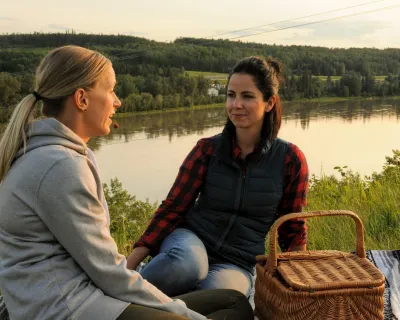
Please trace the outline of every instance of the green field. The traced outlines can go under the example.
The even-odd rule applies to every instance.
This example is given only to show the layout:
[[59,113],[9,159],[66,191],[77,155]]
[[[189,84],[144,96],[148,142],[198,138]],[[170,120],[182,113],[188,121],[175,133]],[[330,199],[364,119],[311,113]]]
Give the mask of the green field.
[[[375,76],[375,80],[380,81],[384,81],[387,76]],[[334,81],[340,80],[341,76],[331,76],[331,80]],[[314,76],[312,77],[316,77],[322,80],[322,81],[326,81],[327,77],[328,76]]]
[[186,71],[186,73],[190,76],[201,76],[208,77],[223,78],[227,78],[228,76],[228,74],[226,73],[208,72],[196,71]]
[[210,72],[192,71],[186,71],[186,75],[187,74],[192,77],[201,76],[205,77],[207,79],[214,81],[216,80],[222,84],[226,84],[227,80],[228,74],[224,73]]
[[[226,82],[228,75],[227,73],[208,72],[194,71],[185,71],[188,75],[193,77],[198,76],[202,76],[213,81],[217,80],[222,83],[226,83]],[[375,76],[375,80],[380,81],[384,81],[387,76]],[[327,77],[328,76],[324,76],[318,75],[320,76],[312,76],[321,79],[322,81],[326,81]],[[331,80],[334,81],[340,80],[341,76],[331,76]],[[300,76],[296,76],[297,79]]]

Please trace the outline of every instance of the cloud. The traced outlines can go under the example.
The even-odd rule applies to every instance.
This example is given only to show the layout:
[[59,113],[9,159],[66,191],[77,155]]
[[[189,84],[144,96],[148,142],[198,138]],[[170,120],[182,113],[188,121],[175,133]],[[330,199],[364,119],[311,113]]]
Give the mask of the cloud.
[[53,29],[63,30],[70,29],[69,27],[63,25],[57,24],[50,24],[47,26]]
[[17,21],[18,19],[10,17],[4,16],[0,16],[0,20],[7,21]]
[[215,36],[212,38],[231,38],[242,37],[246,42],[246,38],[253,40],[258,38],[250,38],[252,35],[257,36],[265,36],[276,39],[279,38],[282,40],[289,41],[293,40],[298,41],[310,41],[331,40],[351,39],[360,40],[372,35],[378,31],[384,29],[391,28],[391,23],[383,21],[362,20],[354,21],[347,21],[343,20],[323,22],[299,27],[295,25],[307,24],[307,21],[300,21],[273,26],[269,26],[247,29],[249,30],[233,31],[231,32],[227,30],[218,32],[215,34],[221,34],[221,37]]
[[148,33],[142,32],[131,31],[127,32],[124,32],[124,34],[134,36],[143,36],[147,34]]
[[348,21],[342,20],[340,21],[332,21],[301,27],[297,29],[288,29],[293,32],[291,36],[283,38],[286,40],[307,41],[336,40],[354,40],[358,42],[363,39],[372,38],[371,36],[380,30],[390,28],[391,24],[384,21],[363,20],[353,21]]

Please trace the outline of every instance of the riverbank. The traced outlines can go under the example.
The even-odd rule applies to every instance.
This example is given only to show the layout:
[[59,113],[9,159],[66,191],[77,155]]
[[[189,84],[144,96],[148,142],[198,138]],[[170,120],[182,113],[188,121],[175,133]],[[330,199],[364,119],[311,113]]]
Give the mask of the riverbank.
[[[299,103],[306,104],[331,103],[351,101],[363,101],[386,100],[384,99],[393,100],[400,100],[400,96],[395,96],[379,97],[378,96],[374,97],[325,97],[309,99],[304,98],[292,100],[282,100],[282,103],[289,104]],[[134,115],[145,115],[165,113],[172,112],[177,112],[193,110],[206,109],[210,109],[218,107],[222,107],[225,105],[222,103],[216,103],[218,104],[202,105],[198,106],[186,107],[173,108],[161,110],[155,110],[136,112],[122,113],[118,113],[114,116],[115,118],[128,117]]]
[[115,118],[119,118],[128,117],[134,115],[148,115],[153,114],[168,113],[186,111],[204,109],[210,109],[218,107],[222,107],[225,105],[221,103],[216,103],[218,104],[201,105],[197,106],[187,107],[171,108],[160,110],[153,110],[136,112],[118,113],[117,112],[114,116]]
[[371,97],[327,97],[315,98],[309,99],[303,98],[292,100],[283,101],[281,102],[288,103],[325,103],[330,102],[334,103],[336,102],[357,101],[364,101],[385,100],[400,100],[400,96],[389,96],[383,97],[377,96],[373,96]]

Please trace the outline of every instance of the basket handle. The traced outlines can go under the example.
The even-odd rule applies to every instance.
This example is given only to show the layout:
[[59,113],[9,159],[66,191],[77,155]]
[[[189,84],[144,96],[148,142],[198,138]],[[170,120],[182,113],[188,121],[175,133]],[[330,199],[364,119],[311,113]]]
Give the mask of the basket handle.
[[366,258],[364,239],[364,229],[363,224],[360,218],[354,213],[350,211],[344,210],[326,210],[324,211],[314,211],[298,213],[293,213],[287,214],[277,219],[270,229],[269,249],[268,260],[268,267],[274,271],[277,267],[277,253],[276,249],[277,239],[277,232],[279,227],[285,222],[289,220],[300,218],[306,218],[326,216],[347,216],[351,217],[355,221],[357,238],[356,243],[356,254],[361,258]]

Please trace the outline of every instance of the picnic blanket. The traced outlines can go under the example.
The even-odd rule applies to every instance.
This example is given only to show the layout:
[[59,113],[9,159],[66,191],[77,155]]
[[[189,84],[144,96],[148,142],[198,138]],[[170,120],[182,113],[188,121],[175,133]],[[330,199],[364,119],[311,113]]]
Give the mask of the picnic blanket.
[[400,250],[387,251],[377,250],[367,251],[367,258],[376,265],[379,270],[385,275],[386,279],[384,298],[385,298],[385,307],[384,312],[385,316],[385,320],[387,319],[394,320],[392,319],[400,320]]
[[7,310],[2,296],[0,296],[0,320],[9,320],[9,318]]
[[[385,250],[367,250],[367,257],[385,275],[386,279],[385,293],[384,294],[385,306],[384,310],[385,320],[400,320],[400,250],[395,250],[391,251]],[[0,320],[9,320],[9,316],[2,296],[0,296]],[[250,302],[254,309],[254,289],[249,298]]]

